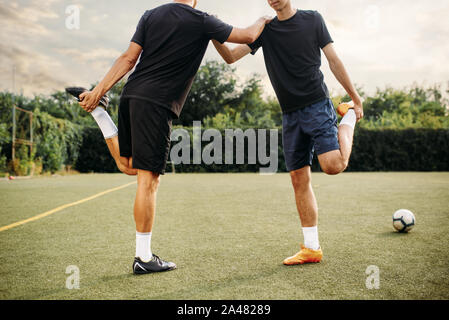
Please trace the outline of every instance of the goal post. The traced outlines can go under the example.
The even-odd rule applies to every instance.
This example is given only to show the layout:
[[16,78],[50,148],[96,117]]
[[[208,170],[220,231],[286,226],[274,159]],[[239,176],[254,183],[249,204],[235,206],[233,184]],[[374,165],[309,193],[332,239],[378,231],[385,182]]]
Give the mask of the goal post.
[[[14,105],[12,112],[13,123],[12,132],[12,160],[14,161],[16,157],[16,145],[25,145],[29,146],[29,152],[30,158],[32,157],[34,144],[33,139],[33,112],[21,108]],[[18,135],[18,129],[20,129],[19,136]],[[19,116],[19,124],[17,119]]]

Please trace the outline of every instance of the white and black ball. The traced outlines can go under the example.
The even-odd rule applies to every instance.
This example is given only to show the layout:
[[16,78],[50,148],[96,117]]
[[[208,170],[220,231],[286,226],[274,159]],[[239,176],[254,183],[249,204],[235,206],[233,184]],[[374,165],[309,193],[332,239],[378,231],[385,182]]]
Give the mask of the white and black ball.
[[393,216],[393,226],[398,232],[402,233],[406,233],[412,230],[416,223],[416,220],[414,214],[409,210],[405,209],[401,209],[401,210],[396,211]]

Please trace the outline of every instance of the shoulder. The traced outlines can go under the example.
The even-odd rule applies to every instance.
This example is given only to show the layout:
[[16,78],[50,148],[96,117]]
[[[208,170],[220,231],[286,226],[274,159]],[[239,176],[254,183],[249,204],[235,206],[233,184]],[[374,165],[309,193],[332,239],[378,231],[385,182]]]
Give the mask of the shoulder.
[[148,18],[154,11],[156,9],[152,9],[150,10],[146,10],[143,15],[144,18]]
[[146,11],[145,14],[150,14],[154,12],[162,12],[168,10],[170,10],[172,7],[172,3],[168,3],[170,4],[165,4],[155,7],[152,9]]
[[149,20],[148,19],[153,13],[157,12],[158,8],[158,7],[153,9],[147,10],[146,10],[143,14],[141,18],[141,22],[145,22]]
[[149,18],[151,15],[153,11],[154,10],[148,10],[143,13],[143,14],[140,18],[138,25],[138,28],[145,28],[146,26],[149,22]]
[[150,17],[150,15],[159,16],[163,18],[168,15],[173,16],[169,14],[174,12],[176,16],[177,15],[184,17],[188,17],[199,20],[203,21],[204,17],[209,16],[208,14],[204,12],[191,7],[191,6],[179,3],[168,3],[159,6],[153,9],[146,12]]
[[267,24],[266,27],[270,26],[270,27],[275,25],[278,24],[279,24],[279,20],[277,16],[273,16],[275,17],[270,21],[271,22]]
[[279,20],[277,16],[275,16],[270,23],[266,24],[266,25],[260,36],[260,38],[268,33],[272,32],[277,29],[280,25],[280,24]]
[[191,13],[195,15],[204,16],[208,16],[208,14],[207,13],[192,7],[189,5],[187,5],[179,3],[170,3],[165,5],[168,6],[172,9],[174,9],[182,11]]
[[198,13],[202,18],[204,23],[215,25],[220,24],[225,24],[220,18],[213,14],[210,14],[206,12],[198,11]]
[[208,12],[204,12],[199,10],[193,9],[196,10],[196,13],[204,18],[213,18],[218,19],[216,15],[214,14],[209,14]]
[[315,10],[300,10],[300,14],[302,18],[312,20],[317,20],[322,19],[322,16],[319,12]]

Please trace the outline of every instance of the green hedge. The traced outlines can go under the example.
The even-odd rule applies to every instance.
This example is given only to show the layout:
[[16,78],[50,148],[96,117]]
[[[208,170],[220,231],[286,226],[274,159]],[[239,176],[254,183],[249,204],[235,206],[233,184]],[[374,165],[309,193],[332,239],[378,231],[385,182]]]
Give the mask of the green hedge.
[[[0,172],[8,171],[12,174],[20,175],[29,173],[34,163],[42,166],[42,170],[48,172],[55,172],[61,169],[65,166],[72,167],[76,161],[83,137],[84,128],[65,119],[56,118],[45,112],[36,109],[34,112],[33,130],[34,128],[33,137],[34,142],[33,153],[29,156],[29,146],[19,145],[16,146],[16,162],[21,164],[22,170],[16,170],[17,164],[11,163],[12,153],[12,144],[11,140],[12,130],[12,121],[4,123],[0,123]],[[20,123],[17,128],[17,138],[29,139],[29,126],[20,127]],[[2,110],[10,115],[11,117],[11,110]]]
[[68,120],[56,118],[44,112],[35,109],[34,113],[35,119],[34,124],[34,132],[36,148],[33,158],[42,160],[43,168],[44,171],[55,172],[59,170],[64,166],[73,166],[79,155],[79,151],[83,137],[83,128],[79,125],[74,124]]
[[[348,171],[368,172],[373,171],[449,171],[449,130],[443,129],[418,129],[396,130],[378,130],[356,129],[353,151]],[[81,172],[117,172],[116,166],[109,153],[100,131],[96,128],[85,128],[83,136],[83,142],[79,151],[79,155],[75,168]],[[260,165],[202,165],[175,165],[176,172],[259,172]],[[281,130],[279,130],[278,172],[286,172],[282,148],[282,139]],[[315,156],[313,167],[313,171],[320,171],[318,162]],[[167,171],[171,172],[171,167],[167,166]],[[203,142],[203,147],[208,143]],[[192,129],[186,129],[191,133]]]
[[75,165],[76,170],[82,173],[98,172],[103,173],[112,173],[119,172],[113,159],[110,154],[102,134],[98,127],[85,127],[83,133],[83,139]]
[[352,155],[349,168],[350,171],[449,171],[449,130],[445,129],[417,129],[395,130],[373,130],[359,129],[356,133]]

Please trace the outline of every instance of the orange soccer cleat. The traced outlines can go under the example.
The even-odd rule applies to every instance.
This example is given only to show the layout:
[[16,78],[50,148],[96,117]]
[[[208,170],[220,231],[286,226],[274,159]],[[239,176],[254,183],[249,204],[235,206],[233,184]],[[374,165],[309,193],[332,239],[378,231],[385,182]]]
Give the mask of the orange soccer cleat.
[[308,263],[317,263],[321,262],[323,255],[321,248],[317,250],[314,250],[307,248],[303,245],[301,245],[301,251],[299,252],[295,255],[291,257],[285,259],[283,263],[289,266],[294,265],[298,265]]
[[348,102],[342,103],[337,107],[337,112],[340,116],[344,117],[349,110],[354,108],[354,102],[352,101]]

